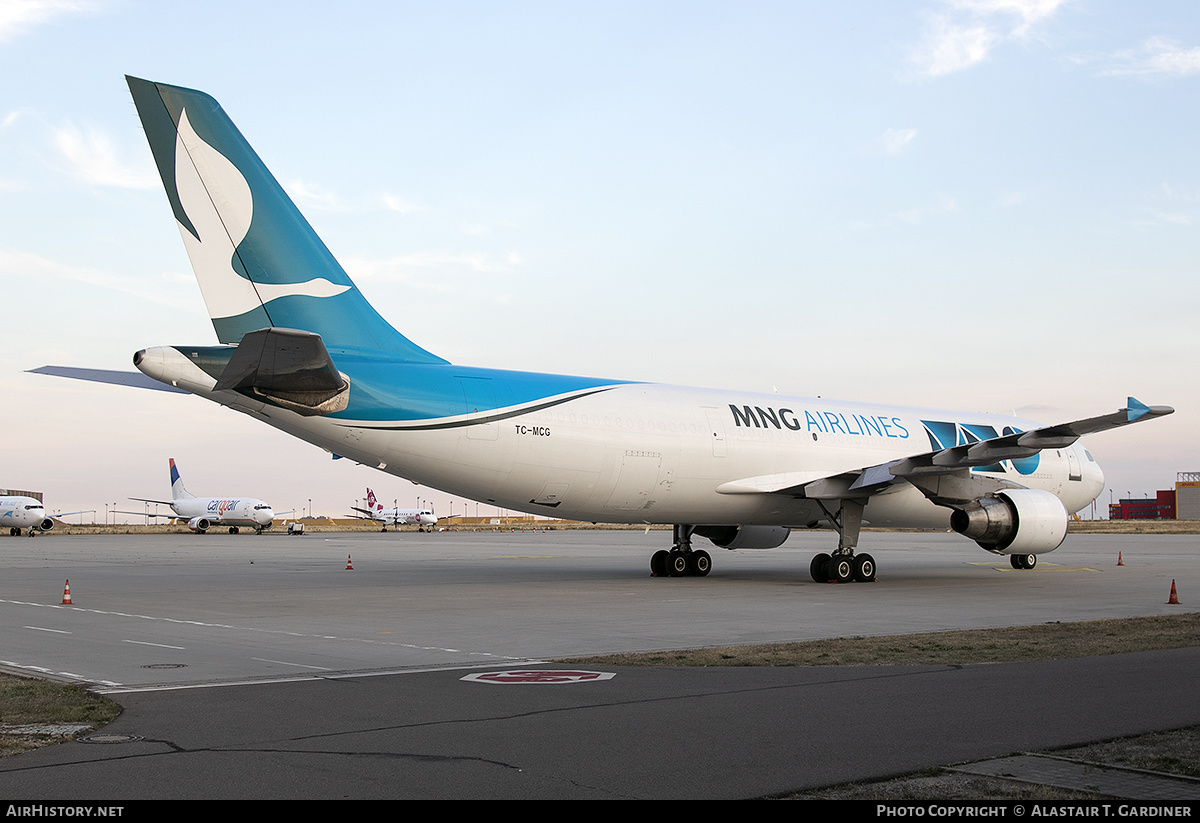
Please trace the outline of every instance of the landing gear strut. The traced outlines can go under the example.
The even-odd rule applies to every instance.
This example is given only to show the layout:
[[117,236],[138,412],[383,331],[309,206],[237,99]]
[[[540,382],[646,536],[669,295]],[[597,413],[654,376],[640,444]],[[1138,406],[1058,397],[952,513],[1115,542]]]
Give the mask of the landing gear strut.
[[831,555],[822,553],[815,556],[810,564],[810,574],[813,580],[819,583],[874,582],[876,578],[876,567],[873,557],[868,554],[855,554],[854,549],[858,542],[864,505],[860,500],[844,499],[835,515],[821,501],[817,501],[827,518],[839,535],[838,549]]
[[691,546],[691,536],[696,526],[691,525],[673,525],[673,544],[670,551],[660,550],[654,553],[650,562],[652,574],[659,577],[707,576],[711,569],[711,557],[705,550],[693,550]]

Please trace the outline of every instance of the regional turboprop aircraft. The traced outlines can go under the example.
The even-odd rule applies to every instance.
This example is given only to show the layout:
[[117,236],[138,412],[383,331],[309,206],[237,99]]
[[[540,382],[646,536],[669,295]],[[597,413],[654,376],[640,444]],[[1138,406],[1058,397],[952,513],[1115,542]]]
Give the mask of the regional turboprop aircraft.
[[[213,527],[227,527],[230,534],[237,534],[241,527],[253,528],[259,534],[271,526],[274,516],[272,508],[262,500],[247,498],[197,498],[186,490],[173,458],[169,458],[172,500],[167,501],[139,498],[129,498],[137,501],[169,505],[176,516],[186,521],[186,525],[195,533],[203,534]],[[147,516],[156,517],[167,515],[153,514]]]
[[368,487],[367,492],[367,508],[350,507],[355,511],[365,515],[370,519],[383,524],[382,531],[386,532],[388,525],[396,526],[403,525],[417,525],[420,531],[425,531],[426,526],[431,528],[436,525],[437,518],[430,509],[403,509],[398,507],[387,509],[377,501],[373,491]]
[[451,493],[512,509],[586,521],[673,524],[673,546],[655,553],[650,564],[655,575],[707,575],[712,558],[691,544],[695,535],[727,549],[774,548],[786,541],[792,527],[829,526],[839,534],[836,548],[813,558],[809,571],[816,581],[875,580],[872,556],[856,552],[861,525],[953,529],[1023,569],[1064,541],[1069,513],[1087,506],[1103,488],[1103,474],[1078,437],[1169,414],[1171,407],[1145,405],[1131,398],[1118,412],[1050,426],[1002,415],[854,403],[458,366],[420,347],[389,325],[364,298],[215,100],[200,91],[126,78],[221,346],[166,346],[138,351],[133,362],[146,376],[248,414],[333,453]]
[[45,515],[44,504],[35,498],[26,496],[2,496],[0,500],[0,528],[8,527],[10,536],[19,536],[22,529],[26,529],[28,535],[32,536],[40,531],[48,531],[53,528],[53,520]]

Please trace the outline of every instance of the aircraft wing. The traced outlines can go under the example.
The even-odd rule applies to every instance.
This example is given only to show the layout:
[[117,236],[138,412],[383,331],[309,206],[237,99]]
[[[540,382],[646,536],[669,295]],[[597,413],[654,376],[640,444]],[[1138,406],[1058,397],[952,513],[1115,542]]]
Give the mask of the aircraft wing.
[[[727,494],[778,494],[820,500],[863,498],[883,492],[899,480],[914,482],[943,475],[954,475],[976,467],[991,465],[1003,460],[1029,458],[1044,449],[1060,449],[1071,445],[1083,435],[1120,427],[1173,413],[1174,409],[1168,406],[1148,406],[1130,397],[1126,407],[1113,413],[1025,431],[1016,431],[992,438],[918,454],[892,461],[831,475],[808,472],[795,472],[740,479],[722,484],[716,491]],[[937,484],[922,482],[923,491]],[[1002,486],[1018,487],[1013,483],[997,481]]]
[[[174,504],[170,501],[158,500],[153,499],[137,498],[130,497],[129,499],[139,502],[153,503],[171,506]],[[175,516],[174,514],[169,516]]]
[[119,510],[108,510],[112,513],[123,513],[129,515],[135,515],[141,517],[164,517],[174,519],[180,518],[180,516],[174,513],[168,514],[153,513]]
[[82,380],[176,393],[188,393],[183,390],[157,381],[139,372],[127,372],[111,370],[55,366],[47,366],[27,370],[27,372]]

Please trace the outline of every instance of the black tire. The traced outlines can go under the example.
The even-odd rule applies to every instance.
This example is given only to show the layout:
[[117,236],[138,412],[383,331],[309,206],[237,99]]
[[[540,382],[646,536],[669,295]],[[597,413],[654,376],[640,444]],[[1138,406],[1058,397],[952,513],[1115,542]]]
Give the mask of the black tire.
[[810,574],[815,583],[827,583],[829,579],[827,567],[831,555],[821,553],[814,556],[810,564]]
[[650,564],[652,575],[660,577],[667,576],[667,565],[669,552],[665,550],[660,550],[653,553]]
[[829,580],[834,582],[843,583],[850,582],[853,578],[853,571],[854,565],[853,558],[845,555],[836,555],[831,558],[826,567]]
[[691,570],[690,573],[696,576],[707,576],[711,570],[711,557],[706,551],[698,550],[691,553],[689,565]]
[[863,553],[855,556],[853,560],[853,579],[857,582],[874,582],[876,579],[876,566],[872,555]]
[[669,554],[667,563],[668,569],[668,575],[672,577],[680,577],[689,574],[689,563],[688,558],[683,552],[672,550]]

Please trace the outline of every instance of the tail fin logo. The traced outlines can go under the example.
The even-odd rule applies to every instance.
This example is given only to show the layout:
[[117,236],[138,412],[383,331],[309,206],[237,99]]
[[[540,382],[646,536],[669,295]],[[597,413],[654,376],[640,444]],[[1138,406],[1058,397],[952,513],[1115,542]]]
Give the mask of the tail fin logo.
[[171,482],[172,500],[189,499],[195,497],[187,491],[185,487],[173,458],[169,458],[170,476]]
[[322,277],[299,283],[255,283],[233,269],[238,247],[249,232],[253,211],[253,193],[246,179],[233,163],[197,135],[183,109],[178,124],[175,175],[180,202],[196,233],[181,225],[181,233],[211,317],[215,319],[243,315],[279,298],[297,296],[327,298],[346,292],[350,286],[335,284]]
[[373,511],[382,510],[382,505],[378,503],[374,493],[369,487],[367,490],[367,508]]

